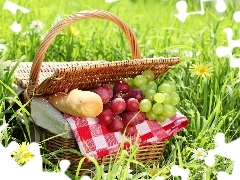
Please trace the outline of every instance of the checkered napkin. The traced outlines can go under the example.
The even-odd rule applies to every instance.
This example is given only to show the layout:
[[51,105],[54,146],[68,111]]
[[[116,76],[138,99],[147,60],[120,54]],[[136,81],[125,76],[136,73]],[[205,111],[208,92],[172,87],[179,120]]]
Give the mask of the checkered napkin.
[[[131,142],[130,142],[130,138],[124,137],[121,132],[111,132],[103,125],[99,123],[97,118],[81,118],[65,114],[64,113],[64,118],[68,121],[73,132],[80,150],[83,155],[88,155],[96,157],[94,158],[99,158],[109,154],[114,153],[118,151],[121,143],[124,141],[124,148],[127,149],[130,145],[130,143],[134,143],[136,142],[136,135],[131,136]],[[186,117],[179,113],[175,113],[177,114],[171,118],[167,119],[164,123],[160,123],[156,121],[145,120],[143,123],[137,125],[136,127],[139,132],[138,142],[140,146],[149,144],[153,142],[165,140],[169,138],[175,134],[188,125],[189,122]]]

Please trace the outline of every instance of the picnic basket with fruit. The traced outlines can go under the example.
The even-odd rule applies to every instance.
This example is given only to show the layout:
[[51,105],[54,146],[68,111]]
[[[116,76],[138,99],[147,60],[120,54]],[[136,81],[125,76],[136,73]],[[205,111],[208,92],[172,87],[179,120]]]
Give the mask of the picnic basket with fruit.
[[[72,169],[76,169],[79,161],[84,155],[94,156],[101,163],[106,164],[110,162],[111,157],[115,156],[120,147],[120,145],[124,140],[124,148],[128,149],[131,143],[137,143],[139,147],[135,158],[143,163],[158,161],[164,150],[166,144],[166,140],[178,132],[188,124],[188,120],[183,115],[177,111],[175,106],[180,100],[176,90],[176,85],[170,81],[164,81],[159,84],[156,80],[181,60],[177,57],[173,58],[141,58],[140,49],[136,38],[133,32],[124,21],[114,14],[101,10],[87,10],[72,14],[59,22],[52,28],[43,40],[36,53],[33,63],[24,62],[19,65],[15,72],[17,83],[22,89],[22,95],[25,102],[30,102],[30,108],[33,127],[45,135],[46,143],[46,147],[51,153],[60,149],[74,149],[76,153],[72,151],[60,151],[56,155],[61,158],[70,160]],[[125,34],[130,45],[132,56],[132,60],[111,61],[103,61],[57,62],[43,62],[44,57],[47,50],[53,40],[59,33],[62,29],[75,22],[89,18],[96,18],[108,20],[118,25]]]

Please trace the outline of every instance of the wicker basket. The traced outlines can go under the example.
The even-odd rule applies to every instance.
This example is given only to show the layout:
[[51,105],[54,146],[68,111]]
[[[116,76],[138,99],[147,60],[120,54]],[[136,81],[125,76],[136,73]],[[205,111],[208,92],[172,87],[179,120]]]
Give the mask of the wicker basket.
[[[134,77],[147,69],[151,69],[155,74],[155,78],[161,76],[173,66],[180,62],[180,58],[152,58],[142,59],[140,55],[140,49],[133,31],[128,27],[126,23],[117,16],[109,12],[98,10],[88,10],[73,14],[57,23],[49,32],[42,42],[36,53],[33,63],[21,63],[16,70],[15,75],[17,79],[17,84],[26,89],[23,94],[24,94],[25,102],[35,96],[48,96],[58,92],[68,92],[71,90],[76,88],[84,90],[88,90],[110,82],[114,83],[119,80],[129,77]],[[88,18],[94,18],[105,19],[113,22],[119,26],[125,34],[129,42],[132,55],[132,60],[124,60],[111,62],[105,61],[91,61],[56,63],[58,62],[42,62],[45,54],[53,39],[64,28],[73,23]],[[158,161],[164,150],[166,141],[156,142],[146,146],[139,147],[137,154],[137,159],[143,163]],[[79,151],[79,149],[75,139],[65,139],[60,137],[56,137],[46,142],[47,147],[50,152],[55,151],[61,148],[71,148]],[[78,163],[82,156],[68,152],[58,153],[58,157],[70,160],[72,170],[76,169]],[[107,164],[110,160],[110,155],[97,160],[101,163]],[[46,139],[56,135],[46,130]]]

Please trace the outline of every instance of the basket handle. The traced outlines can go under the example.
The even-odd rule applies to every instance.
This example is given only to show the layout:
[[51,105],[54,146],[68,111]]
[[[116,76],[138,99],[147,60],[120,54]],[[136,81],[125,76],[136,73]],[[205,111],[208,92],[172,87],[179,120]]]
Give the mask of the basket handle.
[[132,59],[139,59],[141,58],[139,45],[138,46],[137,40],[133,32],[128,26],[125,22],[116,15],[106,11],[100,10],[86,10],[84,11],[78,12],[70,15],[56,24],[50,31],[43,40],[38,49],[35,55],[31,69],[30,73],[29,84],[27,89],[28,93],[31,97],[33,92],[36,87],[37,87],[38,83],[39,75],[43,59],[44,59],[45,54],[53,39],[57,36],[60,31],[69,25],[80,20],[91,18],[94,18],[105,19],[115,23],[116,24],[121,28],[127,37],[128,40],[130,45],[132,55]]

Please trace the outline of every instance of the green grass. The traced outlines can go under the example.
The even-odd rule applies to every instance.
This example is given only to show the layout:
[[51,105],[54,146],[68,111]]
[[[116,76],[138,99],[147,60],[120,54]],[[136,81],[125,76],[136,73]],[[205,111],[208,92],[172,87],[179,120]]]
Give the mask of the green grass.
[[[214,178],[217,171],[224,170],[231,171],[231,161],[227,160],[225,164],[221,162],[222,158],[218,157],[215,166],[210,168],[200,161],[191,160],[192,150],[201,146],[207,150],[214,147],[213,138],[216,133],[225,132],[227,142],[240,137],[239,121],[240,117],[240,88],[237,68],[231,68],[227,57],[221,58],[217,57],[215,51],[218,46],[227,46],[226,34],[222,30],[226,27],[231,27],[234,32],[234,39],[240,39],[239,30],[240,24],[233,21],[233,13],[239,9],[239,5],[233,1],[228,2],[227,11],[223,13],[217,13],[214,8],[214,2],[205,3],[206,14],[202,15],[193,15],[188,17],[184,24],[173,16],[177,12],[175,6],[176,0],[161,1],[153,0],[122,0],[116,3],[108,4],[98,0],[72,1],[63,0],[57,1],[37,0],[30,0],[18,1],[14,1],[32,11],[26,15],[19,12],[15,16],[6,10],[0,10],[0,43],[5,44],[9,50],[1,57],[4,61],[8,60],[17,61],[24,55],[27,57],[23,60],[32,62],[41,40],[38,34],[31,33],[23,36],[25,32],[29,31],[29,25],[34,20],[39,20],[45,23],[41,33],[49,32],[54,19],[58,13],[62,18],[75,12],[88,9],[100,9],[110,11],[123,19],[136,34],[141,51],[143,57],[173,56],[167,51],[178,49],[180,53],[174,54],[183,60],[159,79],[173,79],[177,84],[181,102],[178,106],[179,110],[189,119],[190,123],[188,127],[169,140],[164,156],[159,160],[159,175],[163,169],[178,164],[185,168],[191,168],[191,179],[203,179],[203,176]],[[105,20],[95,19],[89,19],[70,25],[80,31],[78,36],[71,35],[69,26],[59,34],[51,44],[46,54],[44,61],[71,61],[98,60],[105,59],[111,61],[131,58],[130,48],[125,37],[116,25]],[[5,146],[12,140],[21,141],[30,141],[27,117],[28,113],[15,94],[12,84],[14,81],[11,70],[4,70],[1,66],[0,97],[0,124],[8,122],[12,127],[4,132],[0,139]],[[212,63],[214,71],[210,79],[192,77],[188,67],[198,62]],[[23,30],[18,34],[14,34],[9,27],[14,20],[18,21],[23,26]],[[199,10],[200,4],[188,2],[190,11]],[[135,177],[145,176],[148,170],[148,166],[140,168],[141,172]],[[17,117],[19,112],[23,114],[25,125],[24,127]],[[191,59],[185,55],[185,51],[192,51],[194,55]],[[16,110],[9,100],[13,101],[20,107]],[[16,132],[23,132],[23,136],[16,138]],[[239,50],[235,48],[234,52],[236,56]],[[57,169],[57,165],[53,164],[53,169]],[[118,168],[112,169],[115,174]],[[1,1],[0,7],[4,6]],[[196,56],[199,51],[200,55]]]

